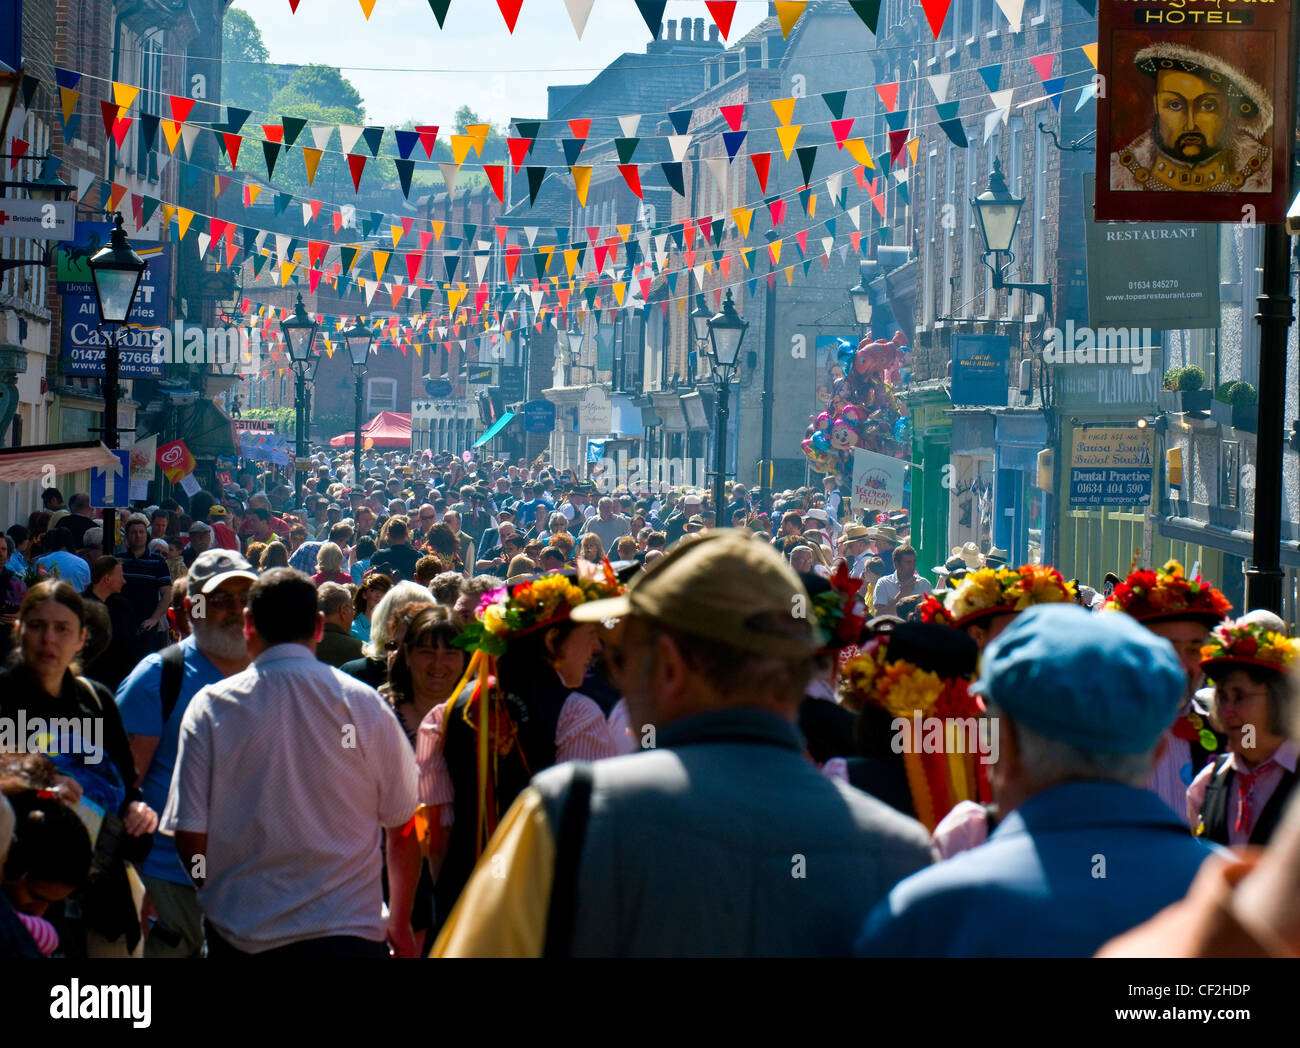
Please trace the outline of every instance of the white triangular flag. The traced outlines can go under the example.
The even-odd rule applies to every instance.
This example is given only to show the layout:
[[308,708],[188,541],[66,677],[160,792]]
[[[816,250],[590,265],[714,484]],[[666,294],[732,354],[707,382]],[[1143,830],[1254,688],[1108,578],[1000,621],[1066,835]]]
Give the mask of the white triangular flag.
[[211,238],[209,234],[201,232],[198,236],[199,259],[203,259],[211,242]]
[[526,239],[529,247],[533,247],[539,231],[539,227],[530,227],[526,226],[524,229]]
[[1085,85],[1081,90],[1080,96],[1074,108],[1075,113],[1091,99],[1096,97],[1098,82],[1095,80]]
[[674,162],[683,162],[683,161],[692,141],[692,136],[688,134],[684,135],[676,135],[668,137],[668,141]]
[[529,296],[532,302],[535,315],[540,313],[542,302],[545,295],[544,289],[537,289],[529,292]]
[[855,205],[855,206],[847,210],[846,213],[852,222],[855,228],[860,230],[860,205]]
[[367,306],[371,304],[378,289],[378,284],[375,282],[363,282],[365,285],[365,298]]
[[474,256],[478,282],[482,283],[484,279],[488,263],[490,259],[490,254],[482,252],[476,252]]
[[565,4],[574,27],[577,37],[581,39],[595,0],[565,0]]
[[356,229],[356,209],[355,205],[347,204],[339,207],[340,221],[340,228],[347,228]]
[[284,261],[288,261],[288,251],[291,239],[290,235],[282,234],[275,234],[276,246],[276,255],[279,260]]
[[359,140],[363,131],[363,127],[347,125],[338,125],[343,153],[351,153],[358,140]]
[[848,251],[850,246],[847,244],[842,244],[839,249],[839,253],[842,264],[846,263]]
[[440,162],[438,165],[442,173],[449,199],[454,201],[458,168],[454,163]]
[[985,115],[985,128],[983,141],[987,143],[993,131],[1001,121],[1002,111],[996,110]]
[[630,138],[635,137],[639,126],[639,122],[641,118],[640,114],[624,115],[618,118],[623,137]]
[[322,151],[326,149],[333,134],[334,129],[333,125],[312,125],[311,132],[315,148]]
[[95,176],[94,172],[84,169],[79,169],[77,173],[77,196],[78,200],[83,200],[87,191],[95,180]]
[[823,253],[829,257],[834,246],[834,238],[829,236],[822,238]]
[[998,6],[1010,23],[1013,32],[1020,32],[1022,27],[1022,17],[1025,4],[1025,0],[996,0]]
[[173,154],[165,150],[158,150],[154,153],[157,159],[157,172],[160,177],[163,174],[173,158]]
[[[941,73],[932,75],[927,77],[937,102],[941,104],[946,101],[952,74],[948,73]],[[1023,6],[1023,0],[1021,2]]]
[[1007,124],[1009,117],[1009,111],[1015,88],[1011,87],[995,92],[991,92],[991,98],[996,109],[1000,110],[1001,119],[1003,124]]
[[728,158],[724,157],[711,157],[705,158],[705,162],[715,180],[722,191],[725,205],[727,197],[727,171],[729,163]]
[[260,230],[254,239],[254,249],[260,253],[264,246],[265,241],[269,234],[269,232],[265,230]]
[[844,172],[838,172],[827,177],[827,187],[830,197],[833,202],[838,202],[842,188]]
[[188,124],[183,124],[181,128],[181,135],[185,150],[187,160],[193,160],[193,150],[199,130],[199,126]]
[[305,202],[300,206],[302,207],[303,221],[304,226],[308,225],[311,221],[311,205],[309,202]]

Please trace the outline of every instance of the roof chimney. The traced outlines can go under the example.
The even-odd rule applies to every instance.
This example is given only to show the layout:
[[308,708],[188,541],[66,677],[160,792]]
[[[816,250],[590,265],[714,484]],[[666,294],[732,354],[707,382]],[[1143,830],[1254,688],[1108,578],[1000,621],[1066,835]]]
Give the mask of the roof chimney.
[[666,22],[666,31],[665,40],[671,42],[676,42],[677,20],[671,19]]
[[681,19],[681,42],[691,42],[692,36],[692,23],[690,19]]
[[719,41],[719,27],[715,24],[709,27],[709,42],[715,44]]
[[705,18],[698,18],[694,20],[694,28],[695,26],[694,37],[695,41],[702,44],[705,40]]

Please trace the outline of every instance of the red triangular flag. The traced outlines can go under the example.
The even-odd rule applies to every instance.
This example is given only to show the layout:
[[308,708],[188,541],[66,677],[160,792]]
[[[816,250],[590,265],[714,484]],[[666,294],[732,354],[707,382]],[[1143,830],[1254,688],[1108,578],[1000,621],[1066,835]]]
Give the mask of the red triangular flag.
[[413,283],[416,281],[423,264],[424,256],[422,252],[409,252],[405,254],[405,259],[408,275],[408,280]]
[[774,226],[778,226],[783,224],[786,204],[786,201],[782,199],[775,199],[769,205],[769,210]]
[[735,11],[737,5],[736,0],[705,0],[705,5],[718,28],[724,40],[728,39]]
[[291,13],[297,14],[296,13],[299,4],[302,0],[289,0],[289,5],[291,9]]
[[522,254],[522,249],[517,245],[511,245],[506,248],[504,259],[507,275],[507,281],[512,281]]
[[483,171],[499,201],[504,203],[504,165],[483,165]]
[[842,150],[845,141],[850,135],[856,118],[846,118],[841,120],[832,120],[831,125],[832,133],[838,147]]
[[115,121],[112,132],[113,137],[119,150],[123,148],[126,135],[130,127],[133,122],[133,118],[127,117],[122,117]]
[[367,159],[364,155],[352,154],[348,154],[347,160],[354,186],[355,191],[359,194],[359,182],[366,163]]
[[314,200],[308,201],[312,222],[317,220],[322,206],[322,202]]
[[113,135],[113,127],[117,117],[118,107],[114,102],[107,100],[101,100],[100,104],[102,121],[104,126],[106,138]]
[[745,106],[741,104],[719,107],[719,112],[730,127],[732,131],[739,131],[744,115]]
[[498,6],[501,12],[511,34],[513,34],[522,5],[523,0],[497,0]]
[[272,124],[261,125],[266,140],[277,143],[283,143],[284,129],[282,125]]
[[619,170],[631,190],[639,199],[643,199],[643,193],[639,177],[639,170],[638,165],[632,164],[627,165],[618,165]]
[[1030,58],[1029,60],[1036,70],[1041,79],[1045,81],[1051,77],[1054,55],[1050,53]]
[[952,0],[922,0],[922,5],[935,40],[939,37],[950,5]]
[[896,108],[899,83],[895,82],[890,84],[876,85],[876,89],[882,103],[889,112],[893,112]]
[[309,272],[309,289],[311,293],[315,293],[321,280],[322,274],[320,270],[311,269]]
[[592,120],[590,118],[569,120],[568,123],[574,138],[584,140],[588,137]]
[[758,178],[761,192],[766,194],[771,157],[769,153],[751,153],[750,158]]
[[226,132],[222,132],[222,136],[232,165],[232,170],[236,169],[239,150],[242,143],[242,136]]
[[507,138],[514,173],[518,173],[522,164],[533,144],[533,139],[527,138]]
[[425,148],[427,157],[431,159],[433,149],[435,145],[439,127],[432,125],[415,126],[415,131],[419,134],[420,142],[423,148]]
[[712,216],[705,216],[697,220],[700,231],[705,241],[710,241],[712,232]]
[[30,147],[30,143],[18,137],[11,137],[11,170],[15,169],[18,162],[28,151]]
[[169,101],[173,120],[177,122],[183,122],[187,119],[195,104],[195,99],[182,96],[169,95]]
[[796,240],[802,253],[806,255],[807,249],[807,238],[808,232],[806,228],[799,231],[796,235]]
[[310,267],[317,268],[328,247],[328,242],[322,241],[308,241],[308,254]]

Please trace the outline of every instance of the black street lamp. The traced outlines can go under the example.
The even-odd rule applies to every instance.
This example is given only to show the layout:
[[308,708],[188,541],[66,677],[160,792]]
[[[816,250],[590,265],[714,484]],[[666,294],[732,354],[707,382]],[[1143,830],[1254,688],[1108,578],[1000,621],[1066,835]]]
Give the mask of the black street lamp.
[[[104,334],[106,354],[103,386],[104,418],[102,437],[106,446],[116,451],[120,445],[118,426],[118,381],[121,329],[127,322],[135,303],[142,278],[149,265],[130,248],[124,229],[121,212],[114,214],[114,227],[109,244],[100,250],[88,263],[94,287],[100,320],[100,331]],[[105,549],[116,550],[116,507],[106,507],[104,515]],[[111,330],[104,333],[104,326],[109,326]]]
[[[1024,290],[1038,295],[1045,300],[1047,314],[1052,313],[1052,291],[1050,283],[1017,283],[1004,281],[1004,272],[1016,259],[1010,249],[1024,200],[1011,194],[1001,170],[1000,160],[995,158],[988,189],[971,201],[986,248],[982,262],[993,272],[993,289]],[[1008,256],[1006,263],[1002,262],[1002,255]]]
[[858,284],[849,290],[855,321],[859,327],[861,337],[865,337],[871,323],[873,308],[870,292],[868,288],[867,268],[865,263],[860,263],[860,275]]
[[355,325],[343,333],[356,382],[355,397],[354,464],[354,487],[360,484],[360,478],[362,454],[362,437],[361,433],[364,391],[363,387],[365,371],[374,337],[374,330],[362,324],[359,317]]
[[571,379],[571,369],[576,366],[583,367],[579,363],[585,338],[585,332],[579,326],[575,315],[571,321],[571,326],[565,333],[568,343],[568,364],[570,371],[565,377],[566,387]]
[[303,481],[300,463],[306,456],[306,424],[307,412],[304,387],[307,379],[307,369],[312,357],[318,323],[307,314],[299,292],[293,316],[280,322],[295,374],[296,441],[295,470],[295,485],[298,498],[301,503]]
[[714,479],[714,504],[715,524],[720,527],[725,526],[723,519],[726,469],[726,449],[729,408],[729,385],[739,358],[740,348],[749,324],[741,318],[735,310],[732,293],[729,288],[722,310],[707,320],[708,352],[713,369],[717,395],[717,434]]

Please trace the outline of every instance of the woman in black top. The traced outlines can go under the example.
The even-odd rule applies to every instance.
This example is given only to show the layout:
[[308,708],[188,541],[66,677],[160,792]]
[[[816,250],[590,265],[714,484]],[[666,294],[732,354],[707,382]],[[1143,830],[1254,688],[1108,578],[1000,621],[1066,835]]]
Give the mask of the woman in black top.
[[[78,675],[76,659],[86,642],[86,614],[82,597],[66,582],[46,581],[30,588],[18,612],[16,651],[7,668],[0,671],[0,716],[19,727],[19,746],[37,745],[45,735],[44,751],[79,788],[81,809],[103,817],[96,842],[95,870],[90,884],[75,897],[82,915],[81,928],[74,928],[67,905],[54,920],[68,955],[76,955],[79,932],[84,932],[85,952],[91,956],[134,954],[141,940],[141,930],[125,863],[143,861],[151,846],[158,815],[142,802],[129,742],[112,694],[103,686]],[[78,731],[49,736],[54,722],[77,725]]]

